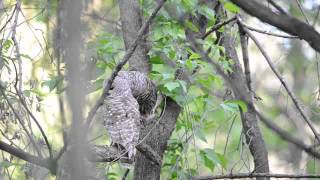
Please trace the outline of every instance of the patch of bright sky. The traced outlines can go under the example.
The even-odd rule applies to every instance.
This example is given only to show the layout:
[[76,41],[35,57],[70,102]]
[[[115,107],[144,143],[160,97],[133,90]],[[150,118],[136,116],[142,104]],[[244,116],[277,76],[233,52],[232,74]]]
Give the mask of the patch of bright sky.
[[320,0],[305,0],[303,4],[303,7],[307,9],[307,10],[311,10],[311,9],[315,8],[315,7],[320,5]]

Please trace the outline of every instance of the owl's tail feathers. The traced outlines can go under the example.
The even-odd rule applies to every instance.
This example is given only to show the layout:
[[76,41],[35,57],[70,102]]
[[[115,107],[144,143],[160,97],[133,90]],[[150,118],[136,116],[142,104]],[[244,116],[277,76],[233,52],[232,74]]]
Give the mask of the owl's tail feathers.
[[121,162],[121,159],[120,161],[120,165],[125,168],[130,169],[132,169],[134,166],[134,160],[136,152],[135,146],[133,145],[128,145],[127,150],[126,148],[128,158],[129,160],[129,162]]
[[134,161],[134,157],[136,153],[136,149],[134,145],[130,145],[127,150],[128,152],[128,157],[129,159]]

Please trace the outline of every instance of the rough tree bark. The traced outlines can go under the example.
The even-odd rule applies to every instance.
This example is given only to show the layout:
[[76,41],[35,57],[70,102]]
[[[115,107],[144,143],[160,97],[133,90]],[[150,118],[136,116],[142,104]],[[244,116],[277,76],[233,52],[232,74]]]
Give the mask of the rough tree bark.
[[293,35],[298,36],[308,42],[310,46],[314,48],[316,51],[320,52],[320,34],[315,28],[308,24],[303,22],[300,20],[290,15],[278,13],[273,11],[266,6],[262,3],[256,0],[230,0],[234,3],[240,7],[249,14],[258,18],[262,21],[263,21],[280,29],[288,33]]
[[226,50],[226,55],[236,63],[232,66],[233,72],[229,74],[229,80],[233,83],[236,88],[232,88],[236,99],[245,100],[245,102],[249,102],[251,103],[246,105],[248,106],[247,112],[241,114],[242,123],[243,127],[243,131],[245,135],[247,144],[248,144],[252,157],[253,155],[255,169],[253,170],[256,172],[265,173],[269,172],[268,155],[264,140],[262,136],[259,128],[256,114],[254,109],[252,92],[250,92],[247,86],[245,77],[240,64],[235,48],[235,39],[231,37],[226,33],[225,34],[222,43]]
[[[130,45],[131,45],[137,36],[138,32],[141,27],[142,23],[141,9],[139,3],[139,1],[135,0],[119,0],[120,16],[123,35],[126,50],[128,49]],[[145,39],[141,40],[135,51],[131,57],[129,61],[130,69],[132,70],[136,70],[141,72],[148,73],[150,70],[150,64],[148,63],[146,42]]]
[[[246,78],[242,70],[241,65],[236,52],[236,43],[234,38],[229,35],[231,34],[230,27],[225,26],[225,30],[223,33],[216,31],[217,38],[216,43],[218,43],[225,48],[225,52],[221,52],[223,56],[226,56],[234,61],[234,65],[232,67],[232,72],[227,74],[227,76],[224,76],[226,81],[230,82],[232,85],[231,87],[235,97],[235,99],[244,100],[244,102],[250,102],[248,105],[248,111],[244,113],[241,112],[241,117],[243,128],[247,143],[249,147],[252,156],[254,160],[255,172],[262,173],[269,173],[268,156],[266,147],[258,125],[257,118],[253,104],[253,96],[247,85]],[[224,9],[220,3],[216,1],[207,1],[206,5],[214,9],[216,13],[217,23],[223,19],[227,19],[227,15]],[[198,25],[200,29],[207,28],[202,26],[204,21],[200,16],[197,19],[196,17],[192,18],[193,22]],[[202,35],[199,36],[195,33],[193,33],[193,37],[202,37]],[[190,37],[190,32],[187,31],[187,39],[189,35]],[[258,179],[265,179],[262,177],[258,177]]]
[[[167,102],[166,109],[162,118],[158,124],[153,128],[153,123],[148,124],[141,133],[140,137],[144,137],[151,129],[151,132],[146,139],[145,143],[152,147],[160,156],[162,159],[165,149],[166,151],[167,142],[171,135],[175,127],[176,121],[179,115],[181,109],[179,105],[169,98],[165,101]],[[141,26],[141,11],[138,0],[133,0],[129,1],[125,0],[120,0],[119,2],[121,19],[124,41],[127,49],[130,44],[136,36],[138,31]],[[134,174],[134,179],[141,180],[145,179],[150,180],[160,179],[161,166],[156,165],[139,152],[137,152],[135,163]],[[144,43],[146,41],[142,41],[135,51],[134,55],[130,58],[129,63],[131,69],[137,70],[145,73],[149,73],[150,69],[150,65],[148,62],[147,53],[147,49]]]
[[[261,173],[268,173],[269,171],[268,154],[265,143],[259,128],[257,118],[253,104],[253,92],[250,91],[247,85],[246,78],[243,71],[235,48],[236,44],[235,38],[234,38],[229,34],[232,34],[227,25],[223,34],[222,32],[221,44],[225,49],[225,55],[234,61],[234,65],[232,67],[232,72],[228,74],[228,81],[233,84],[232,89],[235,99],[244,100],[244,102],[249,102],[247,110],[247,112],[241,112],[241,117],[243,129],[246,138],[246,142],[248,145],[252,156],[254,161],[254,172]],[[217,13],[220,17],[224,17],[224,10],[222,6],[217,9]],[[259,179],[267,179],[269,178],[260,177]]]

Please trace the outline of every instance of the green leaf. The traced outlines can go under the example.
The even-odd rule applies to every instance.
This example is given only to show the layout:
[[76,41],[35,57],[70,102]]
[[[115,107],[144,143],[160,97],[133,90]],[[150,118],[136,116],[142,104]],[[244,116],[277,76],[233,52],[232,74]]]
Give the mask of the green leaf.
[[179,87],[181,85],[177,82],[169,82],[165,84],[164,87],[166,87],[169,92],[170,92]]
[[223,103],[219,105],[226,111],[229,111],[235,113],[239,111],[239,109],[240,107],[243,112],[247,112],[247,108],[246,104],[242,101],[238,100],[228,100],[230,101],[226,101]]
[[188,21],[185,22],[186,27],[187,27],[191,30],[195,32],[199,32],[199,30],[192,22]]
[[210,152],[209,153],[207,149],[203,150],[200,150],[200,156],[204,162],[204,165],[208,168],[213,172],[215,167],[217,163],[214,162],[216,162],[214,158],[209,154],[213,154]]
[[150,58],[150,63],[153,64],[164,64],[163,60],[158,56],[155,56]]
[[55,89],[59,84],[60,83],[62,82],[62,78],[60,78],[57,76],[55,77],[52,78],[52,79],[45,81],[41,83],[41,86],[45,86],[49,87],[50,92],[51,91]]
[[[13,41],[8,39],[9,40],[5,40],[3,43],[3,47],[6,51],[13,45]],[[3,40],[2,39],[2,41],[3,41]]]
[[225,170],[227,167],[227,162],[228,164],[227,160],[222,154],[216,153],[217,156],[220,162],[220,164]]
[[196,53],[192,53],[189,58],[190,60],[195,59],[200,59],[201,57],[202,56]]
[[7,168],[13,165],[11,162],[5,161],[1,161],[0,163],[0,167]]
[[203,150],[208,158],[216,165],[221,163],[220,162],[217,156],[215,151],[212,149],[206,148],[208,149],[205,149]]
[[184,92],[185,93],[187,93],[187,83],[184,81],[180,80],[178,81]]
[[234,13],[238,13],[240,10],[240,8],[234,4],[230,2],[226,2],[224,5],[225,9],[226,9],[231,12]]
[[197,137],[201,140],[207,143],[207,140],[204,133],[199,129],[196,129],[195,132],[196,137]]
[[20,54],[20,56],[30,60],[32,61],[33,60],[29,55],[25,54]]
[[209,6],[200,6],[199,10],[198,8],[199,13],[207,17],[207,19],[212,20],[216,19],[215,18],[215,13],[212,9],[212,8],[207,7]]
[[237,112],[239,109],[237,108],[242,108],[240,109],[244,112],[247,112],[247,107],[246,103],[242,102],[244,101],[238,100],[227,100],[229,101],[225,101],[223,104],[226,106],[228,106],[228,108],[231,108],[235,111],[233,112]]

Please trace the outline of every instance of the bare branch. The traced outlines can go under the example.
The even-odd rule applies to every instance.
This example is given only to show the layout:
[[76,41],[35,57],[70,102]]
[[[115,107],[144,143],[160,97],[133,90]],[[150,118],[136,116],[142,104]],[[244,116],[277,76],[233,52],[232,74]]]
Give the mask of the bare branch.
[[42,167],[44,167],[48,169],[51,169],[50,160],[48,159],[43,159],[33,155],[27,153],[19,149],[15,148],[12,146],[4,142],[0,141],[0,149],[4,151],[21,159],[34,164],[38,165]]
[[229,23],[234,21],[235,19],[236,21],[236,16],[233,17],[227,20],[214,25],[211,29],[202,36],[201,39],[206,39],[207,35],[208,36],[213,32],[220,29],[222,27]]
[[284,38],[293,39],[299,39],[299,37],[297,36],[293,36],[278,34],[270,32],[263,30],[261,30],[256,28],[250,27],[250,26],[243,23],[241,24],[250,30],[260,33],[272,36]]
[[299,0],[295,0],[298,5],[299,9],[301,12],[301,13],[304,17],[307,23],[310,24],[308,19],[305,13]]
[[239,26],[240,43],[241,43],[242,52],[244,67],[244,71],[248,88],[251,92],[252,91],[251,80],[250,65],[248,51],[248,38],[246,34],[241,26]]
[[281,13],[284,14],[288,15],[287,14],[278,4],[277,4],[272,0],[268,0],[269,3]]
[[[36,124],[40,131],[43,137],[48,148],[49,154],[51,158],[52,156],[52,149],[47,137],[43,129],[40,124],[32,113],[29,109],[25,101],[22,96],[22,62],[20,50],[18,42],[15,35],[16,35],[16,31],[18,19],[19,11],[20,13],[20,8],[21,4],[20,1],[17,1],[16,8],[16,13],[14,21],[14,24],[12,28],[12,38],[15,48],[15,54],[16,58],[18,61],[18,71],[19,71],[16,77],[16,79],[14,87],[21,102],[23,106]],[[19,83],[18,85],[17,87],[17,83]]]
[[7,102],[10,108],[14,114],[15,116],[18,120],[23,129],[26,133],[30,140],[32,145],[33,145],[39,156],[42,157],[41,151],[39,149],[35,141],[30,133],[24,124],[24,123],[20,116],[15,110],[15,109],[9,100],[7,96],[4,91],[4,87],[0,86],[0,91],[2,95]]
[[276,133],[283,139],[293,144],[302,150],[318,159],[320,159],[320,153],[309,146],[303,143],[303,141],[298,140],[300,139],[295,138],[279,127],[274,123],[270,120],[269,120],[261,114],[260,113],[256,111],[256,113],[261,121],[270,129]]

